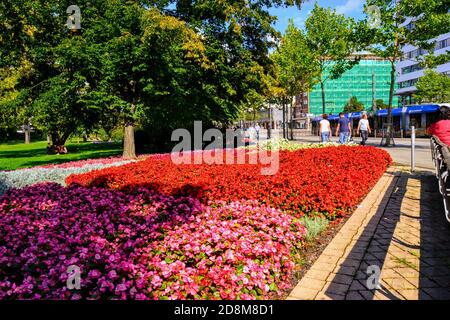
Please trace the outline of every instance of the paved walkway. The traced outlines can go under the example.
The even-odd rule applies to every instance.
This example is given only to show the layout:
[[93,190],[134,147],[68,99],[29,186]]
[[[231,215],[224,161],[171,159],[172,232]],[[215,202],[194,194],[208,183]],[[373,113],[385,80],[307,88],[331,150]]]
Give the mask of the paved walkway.
[[435,178],[431,171],[425,171],[409,174],[406,167],[392,167],[381,179],[327,247],[289,296],[288,300],[307,299],[359,300],[436,299],[450,299],[450,227],[444,216],[442,203]]

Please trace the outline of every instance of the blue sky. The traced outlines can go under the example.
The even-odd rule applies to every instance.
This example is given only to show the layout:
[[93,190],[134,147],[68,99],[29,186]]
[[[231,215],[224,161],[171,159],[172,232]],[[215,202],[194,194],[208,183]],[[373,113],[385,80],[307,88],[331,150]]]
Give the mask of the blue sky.
[[[270,9],[271,14],[277,16],[278,20],[275,26],[278,31],[284,32],[288,24],[288,19],[293,19],[296,26],[303,28],[306,19],[314,6],[315,0],[310,0],[302,5],[302,9],[299,11],[297,7],[281,8],[274,8]],[[337,10],[337,12],[343,14],[348,17],[352,17],[356,19],[360,19],[364,17],[363,8],[365,0],[317,0],[318,4],[323,7],[330,7]]]

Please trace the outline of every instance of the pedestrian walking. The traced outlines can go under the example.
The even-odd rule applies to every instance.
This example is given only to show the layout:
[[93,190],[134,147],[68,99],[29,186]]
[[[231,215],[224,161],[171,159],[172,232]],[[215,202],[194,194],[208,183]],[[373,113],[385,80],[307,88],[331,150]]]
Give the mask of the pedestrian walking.
[[449,146],[450,146],[450,106],[445,105],[440,107],[439,112],[439,116],[437,120],[429,127],[428,132],[429,135],[438,137],[441,142]]
[[331,126],[330,122],[328,120],[328,116],[327,114],[323,114],[322,118],[323,118],[320,122],[319,133],[321,138],[321,142],[323,143],[327,143],[330,142],[330,136],[332,135]]
[[368,120],[368,117],[366,113],[365,112],[362,116],[362,118],[359,122],[357,130],[357,135],[359,135],[361,131],[361,136],[362,142],[361,140],[361,145],[365,146],[368,139],[369,134],[371,134],[371,129],[370,124]]
[[255,128],[257,141],[259,141],[260,137],[260,129],[261,129],[258,123],[256,123]]
[[336,130],[336,136],[339,136],[339,143],[341,144],[345,144],[349,141],[350,135],[352,130],[350,121],[346,118],[343,112],[342,111],[339,115],[339,117],[338,124]]

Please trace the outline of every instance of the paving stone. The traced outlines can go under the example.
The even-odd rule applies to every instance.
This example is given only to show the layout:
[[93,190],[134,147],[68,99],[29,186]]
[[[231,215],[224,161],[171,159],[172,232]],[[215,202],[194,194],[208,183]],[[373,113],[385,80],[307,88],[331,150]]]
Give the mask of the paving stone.
[[[392,167],[380,180],[368,195],[361,205],[348,220],[299,284],[293,291],[289,299],[294,299],[353,300],[391,300],[406,299],[411,300],[450,299],[450,232],[443,216],[436,213],[442,211],[442,201],[432,172],[423,172],[411,174],[402,167]],[[367,290],[366,281],[370,278],[366,268],[376,264],[381,270],[379,290]]]
[[380,282],[381,284],[385,283],[390,286],[388,287],[394,288],[397,290],[401,290],[406,289],[404,290],[411,289],[418,289],[418,286],[413,284],[404,278],[398,277],[400,278],[385,279],[381,279]]
[[408,268],[394,268],[393,270],[403,277],[406,278],[413,278],[418,279],[420,278],[420,274],[418,270],[412,268]]
[[343,274],[337,274],[331,273],[326,280],[328,281],[326,282],[332,282],[347,285],[351,285],[351,284],[353,280],[353,276],[351,276]]
[[345,300],[366,300],[359,292],[355,291],[350,291],[352,292],[349,292],[345,298]]
[[351,285],[349,289],[351,291],[364,291],[368,289],[366,285],[363,285],[367,282],[363,280],[363,281],[354,280]]
[[373,300],[373,299],[375,292],[374,290],[370,291],[371,290],[361,290],[363,291],[358,291],[359,294],[364,297],[365,300]]
[[450,288],[450,274],[446,276],[443,276],[433,277],[433,280],[440,286],[444,288]]
[[339,266],[341,267],[337,267],[334,271],[336,273],[338,273],[346,275],[354,276],[356,274],[357,268],[349,266]]
[[325,281],[321,281],[316,279],[310,278],[309,278],[307,274],[300,282],[299,284],[303,287],[305,288],[317,290],[319,291],[320,290],[324,287],[325,283]]
[[330,273],[330,270],[334,270],[334,269],[336,266],[336,264],[324,263],[318,262],[316,261],[313,266],[313,268],[317,270],[321,270],[325,272]]
[[313,300],[318,293],[318,291],[313,289],[310,289],[302,287],[297,286],[291,293],[289,297],[295,300]]
[[401,296],[408,300],[418,300],[419,298],[419,290],[405,290],[401,289],[397,291]]
[[450,292],[448,289],[444,288],[426,288],[422,290],[427,294],[433,298],[431,299],[440,300],[450,300]]
[[332,293],[319,293],[316,297],[315,299],[318,300],[345,300],[345,295],[336,294]]
[[351,259],[347,258],[343,258],[338,261],[338,265],[340,266],[349,267],[353,267],[356,269],[358,268],[361,263],[361,260]]
[[313,268],[309,270],[307,274],[308,278],[310,278],[322,281],[326,281],[329,276],[330,275],[326,272],[324,272],[321,270],[315,269],[313,266]]
[[326,292],[328,294],[336,294],[345,296],[349,290],[350,285],[337,283],[333,282],[327,282],[324,287],[322,292]]

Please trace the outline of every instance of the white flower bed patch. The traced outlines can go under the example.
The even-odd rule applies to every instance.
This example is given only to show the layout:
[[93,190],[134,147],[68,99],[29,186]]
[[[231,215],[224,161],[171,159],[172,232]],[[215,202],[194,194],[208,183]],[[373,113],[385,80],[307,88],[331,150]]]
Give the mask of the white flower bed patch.
[[[263,149],[276,151],[279,150],[284,150],[295,151],[301,149],[317,148],[321,148],[333,146],[341,146],[343,145],[335,142],[321,143],[299,143],[295,142],[282,138],[273,138],[263,142],[258,146]],[[345,146],[358,146],[353,142],[348,142]]]
[[0,195],[12,188],[21,188],[38,183],[47,182],[55,182],[64,185],[66,177],[72,174],[78,174],[100,169],[127,164],[136,161],[134,160],[126,160],[122,161],[106,164],[87,164],[81,167],[63,168],[30,168],[11,171],[0,171]]

